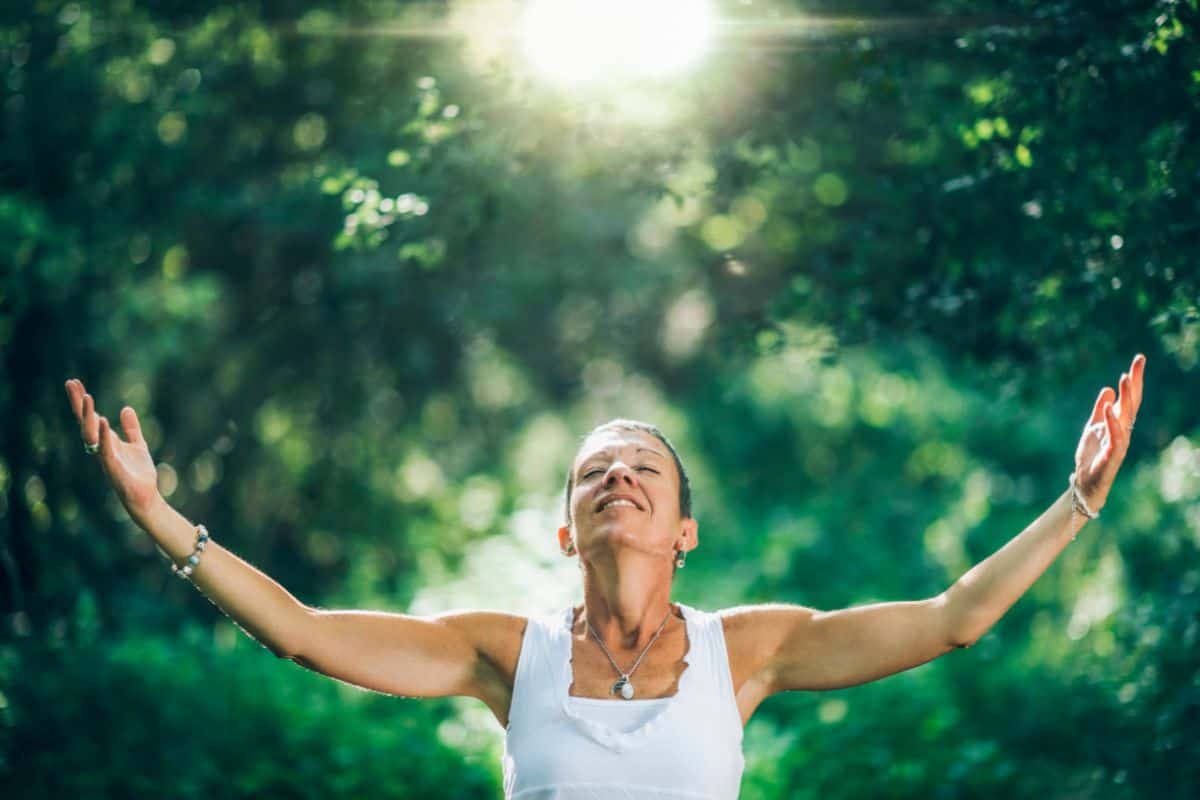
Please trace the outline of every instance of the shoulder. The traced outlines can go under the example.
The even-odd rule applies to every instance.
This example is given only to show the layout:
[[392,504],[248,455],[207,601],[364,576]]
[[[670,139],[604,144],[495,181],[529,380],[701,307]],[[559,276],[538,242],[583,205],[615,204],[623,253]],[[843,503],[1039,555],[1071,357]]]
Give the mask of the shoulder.
[[796,628],[811,619],[818,612],[814,609],[798,605],[781,603],[766,603],[729,607],[715,612],[720,616],[735,682],[740,678],[746,680],[762,675],[770,666],[773,658],[779,651],[784,641]]
[[743,724],[747,722],[761,703],[775,691],[773,672],[777,656],[789,631],[795,628],[797,622],[811,618],[815,611],[806,607],[777,603],[745,605],[721,609],[714,613],[719,617],[724,635],[734,693]]
[[727,637],[731,636],[755,640],[781,635],[788,627],[810,619],[819,612],[815,609],[795,604],[773,602],[772,603],[741,605],[722,609],[716,612],[720,617]]
[[514,672],[523,637],[531,618],[527,616],[497,611],[471,609],[446,612],[433,617],[455,630],[470,643],[481,658],[502,674],[510,675]]
[[436,619],[453,630],[475,650],[469,695],[484,701],[503,727],[507,725],[513,687],[525,632],[537,618],[504,612],[477,610],[458,610],[437,615]]

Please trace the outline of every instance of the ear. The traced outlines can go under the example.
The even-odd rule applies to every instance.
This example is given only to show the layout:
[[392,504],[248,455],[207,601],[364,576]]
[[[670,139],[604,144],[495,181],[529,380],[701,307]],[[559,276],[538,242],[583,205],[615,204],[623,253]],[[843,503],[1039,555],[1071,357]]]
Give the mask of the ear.
[[697,547],[698,543],[698,521],[693,518],[686,518],[681,521],[679,548],[686,552],[689,552]]

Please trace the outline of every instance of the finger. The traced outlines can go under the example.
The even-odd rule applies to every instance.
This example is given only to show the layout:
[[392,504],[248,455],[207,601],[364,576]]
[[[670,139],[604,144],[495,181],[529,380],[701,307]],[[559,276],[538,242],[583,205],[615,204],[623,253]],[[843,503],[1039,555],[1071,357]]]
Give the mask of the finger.
[[90,444],[95,444],[98,440],[98,418],[95,412],[93,397],[89,394],[85,394],[83,398],[83,420],[81,424],[82,433],[85,441]]
[[99,428],[98,432],[100,448],[99,452],[103,459],[107,460],[111,458],[113,446],[112,438],[106,417],[101,416],[98,420],[98,424]]
[[1107,430],[1110,443],[1115,445],[1118,441],[1125,442],[1128,436],[1122,422],[1118,416],[1118,412],[1113,405],[1108,405],[1105,409]]
[[1143,379],[1146,360],[1145,356],[1139,353],[1134,359],[1130,371],[1133,378],[1133,408],[1135,416],[1140,407],[1143,393]]
[[64,384],[74,414],[79,421],[82,413],[82,386],[77,380],[69,379]]
[[127,440],[132,443],[143,444],[144,440],[138,419],[135,410],[130,406],[125,406],[120,413],[120,420]]
[[1111,400],[1110,394],[1112,391],[1110,387],[1104,387],[1100,392],[1095,402],[1093,410],[1087,424],[1090,426],[1102,423],[1104,416],[1103,408],[1105,403]]
[[1129,373],[1122,373],[1118,383],[1119,390],[1117,399],[1114,410],[1123,428],[1127,428],[1131,421],[1132,404],[1131,389],[1131,378]]

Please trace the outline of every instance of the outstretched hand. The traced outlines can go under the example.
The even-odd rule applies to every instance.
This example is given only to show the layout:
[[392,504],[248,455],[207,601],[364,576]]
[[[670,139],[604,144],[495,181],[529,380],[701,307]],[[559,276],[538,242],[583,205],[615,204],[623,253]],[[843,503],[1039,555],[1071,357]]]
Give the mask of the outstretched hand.
[[1118,384],[1118,393],[1106,386],[1100,392],[1078,445],[1075,457],[1076,471],[1076,483],[1083,498],[1090,508],[1097,511],[1103,506],[1129,446],[1130,436],[1142,398],[1145,355],[1139,354],[1134,357],[1129,371],[1122,374]]
[[93,399],[78,379],[69,379],[64,383],[72,408],[79,423],[83,442],[88,445],[99,443],[99,449],[95,454],[124,507],[134,517],[151,510],[161,498],[157,486],[157,473],[153,459],[143,436],[137,416],[132,407],[126,406],[120,411],[120,420],[127,442],[111,429],[106,418],[96,414]]

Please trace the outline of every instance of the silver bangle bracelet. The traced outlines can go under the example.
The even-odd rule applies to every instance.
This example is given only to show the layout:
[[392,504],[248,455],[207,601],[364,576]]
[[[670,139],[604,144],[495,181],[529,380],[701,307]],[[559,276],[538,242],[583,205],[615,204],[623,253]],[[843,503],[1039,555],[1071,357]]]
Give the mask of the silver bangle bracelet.
[[1072,494],[1072,508],[1077,511],[1089,519],[1096,519],[1100,515],[1098,511],[1092,511],[1080,495],[1076,481],[1076,473],[1072,472],[1069,477],[1069,484]]
[[181,568],[172,562],[171,567],[172,572],[182,579],[189,579],[196,566],[199,562],[201,554],[207,545],[209,538],[209,534],[206,528],[203,524],[196,525],[197,538],[193,552],[187,558],[184,565]]

